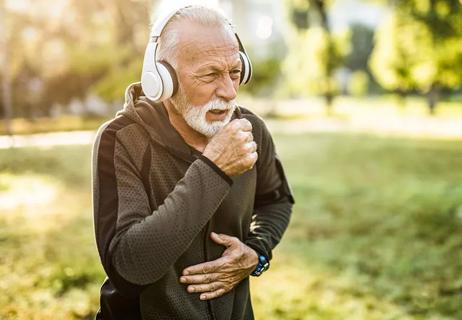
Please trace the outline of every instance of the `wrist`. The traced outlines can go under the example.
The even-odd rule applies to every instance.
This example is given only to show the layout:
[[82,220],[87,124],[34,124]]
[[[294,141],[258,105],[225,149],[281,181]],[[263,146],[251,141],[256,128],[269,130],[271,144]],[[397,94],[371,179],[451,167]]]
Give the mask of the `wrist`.
[[251,267],[253,271],[257,266],[259,262],[259,254],[253,249],[249,247],[249,248],[251,252]]
[[231,186],[233,184],[233,180],[215,163],[203,154],[201,154],[196,158],[200,159],[207,164],[218,174]]

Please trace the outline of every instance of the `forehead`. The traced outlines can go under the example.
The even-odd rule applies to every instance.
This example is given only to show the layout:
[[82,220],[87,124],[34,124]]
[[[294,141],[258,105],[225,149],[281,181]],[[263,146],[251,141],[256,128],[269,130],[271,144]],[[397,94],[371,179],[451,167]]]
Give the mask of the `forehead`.
[[206,64],[227,64],[234,63],[239,60],[239,48],[237,40],[234,34],[231,30],[224,27],[208,27],[189,22],[179,26],[178,57],[178,64],[183,66],[196,67]]

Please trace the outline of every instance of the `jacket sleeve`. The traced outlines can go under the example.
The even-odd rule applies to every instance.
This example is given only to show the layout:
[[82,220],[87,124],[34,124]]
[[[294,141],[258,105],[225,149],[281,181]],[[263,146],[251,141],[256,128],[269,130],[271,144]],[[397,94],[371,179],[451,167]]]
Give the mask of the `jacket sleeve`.
[[245,243],[259,254],[272,258],[272,251],[279,242],[288,225],[290,218],[294,201],[293,197],[280,160],[276,153],[273,141],[270,134],[262,121],[261,143],[258,147],[259,157],[257,164],[257,184],[254,208],[250,229]]
[[114,279],[119,275],[133,285],[145,285],[157,281],[177,259],[181,256],[214,213],[229,191],[232,181],[206,158],[199,157],[190,166],[163,203],[151,212],[148,198],[138,169],[124,145],[117,139],[117,135],[108,128],[101,135],[100,141],[95,148],[98,154],[94,159],[96,163],[95,172],[98,181],[94,193],[96,238],[103,264],[111,281],[111,269]]

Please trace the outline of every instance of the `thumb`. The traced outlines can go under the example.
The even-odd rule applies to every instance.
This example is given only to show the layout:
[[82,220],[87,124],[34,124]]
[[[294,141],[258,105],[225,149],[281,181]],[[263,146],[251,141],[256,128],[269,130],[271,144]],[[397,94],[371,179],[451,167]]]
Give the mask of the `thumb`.
[[233,237],[223,234],[216,234],[215,232],[211,232],[211,239],[217,243],[224,246],[228,247],[232,245],[233,243]]

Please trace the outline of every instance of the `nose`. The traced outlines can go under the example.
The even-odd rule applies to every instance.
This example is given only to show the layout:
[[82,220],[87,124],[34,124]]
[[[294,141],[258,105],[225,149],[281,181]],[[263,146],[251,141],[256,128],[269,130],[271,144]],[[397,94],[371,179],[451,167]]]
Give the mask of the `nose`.
[[216,95],[226,101],[230,101],[236,98],[237,94],[237,85],[230,76],[231,75],[227,74],[222,77],[220,82],[216,90]]

